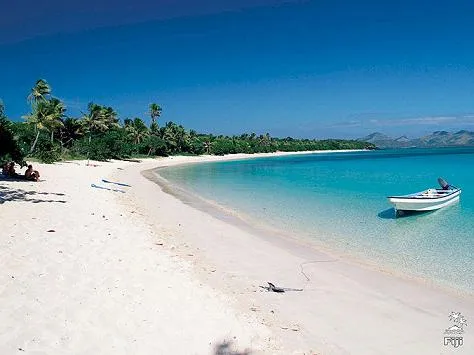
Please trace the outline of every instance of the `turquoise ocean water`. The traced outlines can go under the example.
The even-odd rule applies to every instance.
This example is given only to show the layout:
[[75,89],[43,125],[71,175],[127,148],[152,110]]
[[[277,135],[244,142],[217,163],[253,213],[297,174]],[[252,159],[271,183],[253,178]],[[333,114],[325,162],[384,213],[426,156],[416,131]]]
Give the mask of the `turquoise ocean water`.
[[[338,251],[355,255],[406,275],[420,277],[438,284],[469,292],[474,292],[474,148],[440,148],[436,149],[413,149],[300,155],[197,164],[167,168],[159,170],[159,174],[171,182],[220,205],[236,211],[252,223],[264,224],[302,238],[308,239]],[[460,203],[437,211],[397,218],[385,196],[410,193],[437,186],[437,179],[440,175],[452,184],[463,189]]]

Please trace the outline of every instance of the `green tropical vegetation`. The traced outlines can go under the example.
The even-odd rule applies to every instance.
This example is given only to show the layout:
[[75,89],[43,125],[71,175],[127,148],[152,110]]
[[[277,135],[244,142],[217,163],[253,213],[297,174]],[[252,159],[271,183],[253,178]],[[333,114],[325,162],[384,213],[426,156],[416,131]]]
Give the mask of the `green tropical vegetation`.
[[149,127],[141,117],[120,119],[118,114],[113,108],[94,103],[90,103],[80,117],[72,117],[68,115],[66,105],[58,98],[53,96],[51,87],[45,79],[38,79],[26,99],[31,106],[31,112],[25,115],[21,121],[10,120],[6,117],[4,104],[0,101],[0,162],[11,160],[24,165],[24,158],[34,158],[47,163],[68,159],[92,159],[96,160],[119,159],[148,156],[165,156],[181,154],[195,155],[208,154],[219,155],[241,153],[249,154],[263,152],[356,149],[374,149],[374,144],[352,140],[338,140],[332,139],[324,140],[284,138],[275,138],[268,134],[258,135],[254,133],[229,136],[197,133],[173,122],[159,123],[163,111],[160,105],[153,103],[149,105],[150,123]]

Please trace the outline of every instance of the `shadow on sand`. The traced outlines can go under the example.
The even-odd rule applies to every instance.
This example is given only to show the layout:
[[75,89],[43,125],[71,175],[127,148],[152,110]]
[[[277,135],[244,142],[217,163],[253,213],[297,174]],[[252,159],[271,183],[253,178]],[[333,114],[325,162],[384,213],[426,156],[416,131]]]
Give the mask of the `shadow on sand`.
[[241,352],[232,350],[232,342],[229,342],[225,341],[216,345],[214,355],[251,355],[251,352],[246,350],[246,351]]
[[35,191],[27,191],[22,189],[18,189],[12,188],[6,186],[0,185],[0,204],[6,202],[21,201],[35,203],[66,203],[67,201],[63,200],[47,199],[43,199],[39,196],[63,196],[66,194],[60,193],[39,192]]

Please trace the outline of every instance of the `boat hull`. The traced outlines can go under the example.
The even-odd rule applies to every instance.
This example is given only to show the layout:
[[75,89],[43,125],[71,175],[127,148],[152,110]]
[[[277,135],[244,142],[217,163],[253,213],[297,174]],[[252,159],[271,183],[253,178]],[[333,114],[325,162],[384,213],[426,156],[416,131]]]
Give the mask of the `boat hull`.
[[397,211],[431,211],[446,207],[459,201],[461,192],[462,191],[458,189],[439,197],[425,197],[422,193],[404,196],[396,196],[388,197],[389,202],[392,204]]

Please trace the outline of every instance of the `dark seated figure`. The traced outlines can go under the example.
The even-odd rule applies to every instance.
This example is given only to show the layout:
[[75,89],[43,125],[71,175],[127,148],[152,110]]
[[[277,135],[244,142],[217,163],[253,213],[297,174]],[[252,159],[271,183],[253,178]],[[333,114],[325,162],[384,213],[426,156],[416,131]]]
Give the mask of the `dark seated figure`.
[[14,162],[10,162],[7,167],[6,175],[9,177],[13,178],[17,178],[21,176],[20,175],[16,173],[15,168],[15,164]]
[[10,178],[25,180],[34,181],[38,181],[40,177],[40,175],[38,171],[37,170],[33,170],[33,166],[32,165],[28,165],[28,167],[24,174],[25,175],[19,174],[15,171],[15,163],[13,162],[6,162],[2,167],[2,172],[3,176]]
[[8,162],[4,164],[2,168],[2,175],[6,177],[13,178],[22,178],[23,176],[19,174],[16,173],[15,168],[15,163],[13,162]]
[[33,181],[38,181],[40,175],[38,171],[34,170],[33,169],[32,165],[28,165],[28,167],[24,175],[25,179]]
[[9,167],[9,163],[8,162],[6,163],[2,166],[2,175],[7,176],[8,176]]

